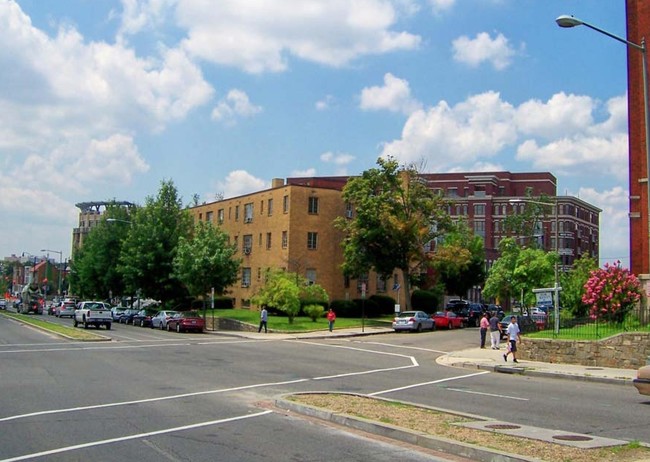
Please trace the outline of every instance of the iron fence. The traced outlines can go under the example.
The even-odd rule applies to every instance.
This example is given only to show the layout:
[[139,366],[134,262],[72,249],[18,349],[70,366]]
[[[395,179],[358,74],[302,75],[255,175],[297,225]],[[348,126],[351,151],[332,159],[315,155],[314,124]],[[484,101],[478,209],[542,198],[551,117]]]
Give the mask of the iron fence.
[[573,317],[564,312],[560,311],[559,327],[559,332],[555,334],[555,319],[553,310],[549,313],[546,323],[541,330],[554,338],[591,339],[600,339],[614,335],[621,332],[650,331],[650,319],[648,308],[639,305],[630,311],[623,319],[609,318],[581,317]]

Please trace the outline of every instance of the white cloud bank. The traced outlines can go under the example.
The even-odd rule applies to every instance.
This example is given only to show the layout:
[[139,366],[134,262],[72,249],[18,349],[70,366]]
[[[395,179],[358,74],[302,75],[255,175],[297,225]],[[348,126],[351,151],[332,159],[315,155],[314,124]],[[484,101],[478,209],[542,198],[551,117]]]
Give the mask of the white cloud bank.
[[504,70],[511,64],[512,60],[516,53],[510,44],[508,39],[501,33],[497,34],[493,40],[487,32],[481,32],[476,35],[476,38],[472,39],[467,36],[462,36],[453,41],[452,45],[453,59],[474,68],[485,62],[489,62],[497,70]]

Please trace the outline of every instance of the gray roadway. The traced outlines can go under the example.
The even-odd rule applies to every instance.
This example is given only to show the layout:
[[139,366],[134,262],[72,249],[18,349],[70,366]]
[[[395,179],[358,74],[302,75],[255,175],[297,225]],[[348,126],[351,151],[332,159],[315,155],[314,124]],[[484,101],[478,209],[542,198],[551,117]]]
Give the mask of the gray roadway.
[[212,334],[195,335],[171,333],[120,325],[102,333],[115,339],[104,343],[79,343],[63,341],[0,317],[0,460],[35,460],[76,460],[233,460],[307,461],[334,460],[445,460],[437,456],[379,441],[278,412],[271,412],[267,404],[277,394],[311,390],[358,392],[473,413],[523,424],[629,440],[650,441],[649,406],[632,387],[506,375],[438,366],[434,359],[441,353],[471,346],[479,334],[474,330],[316,340],[247,340]]

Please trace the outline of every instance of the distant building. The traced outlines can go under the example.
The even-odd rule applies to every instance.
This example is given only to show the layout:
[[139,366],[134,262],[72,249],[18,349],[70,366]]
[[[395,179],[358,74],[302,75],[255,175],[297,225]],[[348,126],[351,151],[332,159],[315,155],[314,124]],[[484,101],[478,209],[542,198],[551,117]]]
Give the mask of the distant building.
[[[364,288],[367,294],[389,294],[404,307],[406,294],[400,293],[401,275],[396,273],[386,281],[374,274],[352,281],[344,277],[340,268],[343,258],[341,243],[344,235],[332,226],[336,217],[353,218],[355,212],[344,203],[341,192],[349,176],[298,178],[274,179],[270,189],[194,207],[189,209],[195,220],[209,221],[220,226],[237,246],[243,259],[239,283],[229,289],[237,307],[249,307],[251,297],[263,282],[266,268],[279,268],[298,273],[323,286],[332,299],[359,299]],[[556,250],[556,224],[559,238],[557,248],[562,257],[561,269],[568,269],[575,259],[585,254],[598,258],[599,217],[600,209],[572,196],[556,196],[556,178],[549,173],[486,172],[477,173],[421,174],[429,187],[443,195],[450,201],[449,212],[453,220],[464,219],[484,241],[488,267],[498,258],[498,242],[509,235],[503,231],[503,220],[506,216],[522,212],[527,203],[512,201],[545,195],[560,207],[541,219],[536,237],[546,250]],[[480,300],[480,289],[469,294],[471,299]]]
[[74,204],[80,209],[79,218],[79,226],[73,229],[72,240],[72,253],[83,245],[83,241],[91,230],[100,220],[102,214],[108,206],[117,206],[131,209],[136,207],[134,203],[123,201],[95,201],[91,202],[85,202]]

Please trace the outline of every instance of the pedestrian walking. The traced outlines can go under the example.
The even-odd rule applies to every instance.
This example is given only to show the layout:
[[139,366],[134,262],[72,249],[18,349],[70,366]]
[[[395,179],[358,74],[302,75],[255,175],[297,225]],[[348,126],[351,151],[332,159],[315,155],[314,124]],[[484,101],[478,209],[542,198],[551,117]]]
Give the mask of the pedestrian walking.
[[260,323],[258,331],[259,334],[261,331],[263,327],[266,334],[267,332],[267,328],[268,312],[266,308],[266,305],[263,305],[262,308],[260,315]]
[[487,333],[489,326],[488,315],[486,311],[482,316],[480,322],[479,326],[480,328],[480,348],[483,349],[485,348],[486,338]]
[[509,351],[505,354],[503,354],[504,361],[508,362],[507,361],[508,355],[512,353],[514,363],[517,363],[518,361],[516,357],[517,347],[517,343],[520,342],[520,330],[518,325],[516,316],[512,316],[511,321],[506,331],[508,336],[509,342]]
[[498,317],[496,312],[493,312],[489,320],[489,326],[491,341],[491,348],[495,350],[500,350],[500,342],[502,331],[499,317]]
[[330,308],[327,314],[327,318],[329,326],[329,331],[332,332],[333,330],[334,324],[336,319],[336,315],[332,308]]

